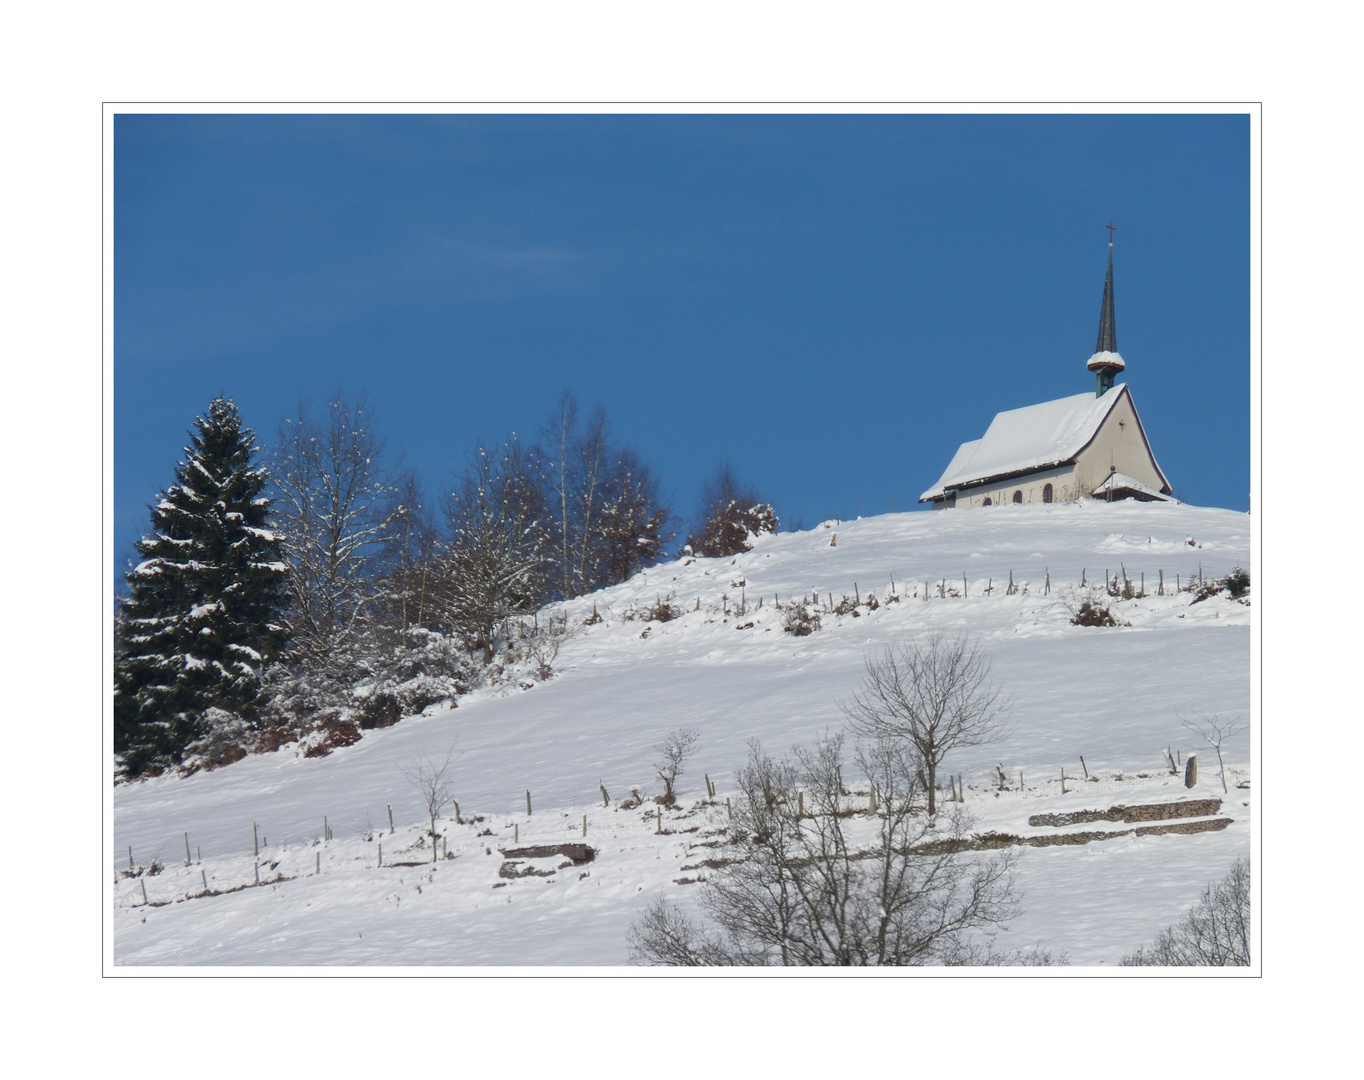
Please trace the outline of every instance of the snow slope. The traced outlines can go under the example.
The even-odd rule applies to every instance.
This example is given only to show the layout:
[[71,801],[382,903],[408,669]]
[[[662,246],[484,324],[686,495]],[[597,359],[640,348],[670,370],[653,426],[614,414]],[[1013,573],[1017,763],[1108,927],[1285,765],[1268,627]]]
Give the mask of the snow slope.
[[[840,725],[839,700],[856,688],[865,658],[897,637],[939,628],[968,631],[992,656],[994,678],[1011,696],[1009,735],[945,763],[966,778],[977,827],[1024,833],[1032,813],[1222,795],[1215,757],[1178,724],[1178,712],[1250,713],[1251,607],[1221,598],[1195,604],[1172,586],[1250,565],[1250,519],[1242,513],[1169,504],[1087,503],[888,515],[768,537],[734,560],[678,560],[566,606],[575,634],[560,650],[551,680],[479,690],[445,713],[408,719],[322,759],[304,759],[291,748],[185,779],[167,777],[114,790],[113,872],[157,858],[167,868],[156,876],[116,877],[111,899],[115,964],[610,965],[624,963],[626,926],[661,888],[686,905],[695,898],[699,847],[723,822],[726,788],[752,737],[774,752]],[[1110,964],[1176,917],[1252,843],[1252,792],[1234,787],[1222,810],[1234,823],[1220,833],[1115,839],[1091,845],[1024,849],[1017,878],[1027,911],[1011,927],[1008,943],[1066,952],[1074,964]],[[442,821],[451,858],[432,865],[378,868],[378,859],[428,863],[421,802],[402,772],[419,755],[443,759],[456,742],[456,797],[468,826]],[[683,725],[701,731],[700,748],[679,785],[680,807],[659,836],[652,808],[616,809],[631,785],[654,791],[651,745]],[[598,858],[589,866],[555,870],[561,860],[530,864],[550,876],[500,879],[498,848],[528,841],[581,839],[584,815]],[[1122,569],[1149,594],[1114,607],[1130,626],[1096,630],[1068,624],[1082,572],[1091,584]],[[859,597],[858,615],[824,616],[822,629],[803,639],[785,633],[774,600],[818,593],[823,604]],[[1201,782],[1191,794],[1163,766],[1166,749],[1200,756]],[[185,897],[253,882],[253,823],[264,840],[262,875],[290,880],[217,896]],[[1250,776],[1250,738],[1245,733],[1224,748],[1235,782]],[[665,623],[642,621],[642,609],[666,598],[683,614]],[[701,807],[704,773],[717,785],[718,803]],[[995,766],[1010,776],[1010,791],[996,794]],[[1060,786],[1061,767],[1069,778],[1089,773],[1100,779]],[[1155,596],[1161,570],[1172,595]],[[324,814],[335,838],[320,844]],[[196,859],[184,867],[185,833]]]

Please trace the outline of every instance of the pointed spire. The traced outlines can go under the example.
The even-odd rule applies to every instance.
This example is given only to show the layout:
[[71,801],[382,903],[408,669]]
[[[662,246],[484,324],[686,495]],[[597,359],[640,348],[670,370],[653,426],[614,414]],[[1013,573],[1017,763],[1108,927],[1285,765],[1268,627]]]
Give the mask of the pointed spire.
[[1116,337],[1116,328],[1114,308],[1113,281],[1113,245],[1110,239],[1106,279],[1104,289],[1098,338],[1095,353],[1109,352],[1114,353],[1118,352]]
[[1125,364],[1117,350],[1113,278],[1113,247],[1112,234],[1117,228],[1110,223],[1109,252],[1098,339],[1095,353],[1088,362],[1087,369],[1096,374],[1096,396],[1101,396],[1113,387],[1114,377],[1125,369]]

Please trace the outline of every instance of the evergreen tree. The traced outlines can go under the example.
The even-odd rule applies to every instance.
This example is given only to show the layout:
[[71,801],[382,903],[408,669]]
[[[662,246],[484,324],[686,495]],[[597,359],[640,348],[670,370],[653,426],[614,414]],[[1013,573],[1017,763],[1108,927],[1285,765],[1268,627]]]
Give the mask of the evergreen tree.
[[268,474],[253,465],[255,434],[243,427],[234,402],[220,397],[195,421],[185,459],[176,466],[175,480],[151,509],[152,531],[134,545],[142,561],[126,575],[131,595],[120,605],[115,666],[115,746],[124,776],[136,776],[180,764],[190,743],[208,736],[209,716],[250,716],[258,695],[262,673],[283,645],[287,569],[277,536],[269,529],[270,500],[263,496]]

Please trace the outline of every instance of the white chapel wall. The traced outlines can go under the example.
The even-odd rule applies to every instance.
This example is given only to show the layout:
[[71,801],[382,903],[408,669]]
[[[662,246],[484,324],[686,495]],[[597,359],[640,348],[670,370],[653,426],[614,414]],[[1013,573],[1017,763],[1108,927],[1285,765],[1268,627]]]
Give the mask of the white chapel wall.
[[1077,457],[1076,469],[1089,483],[1089,491],[1100,485],[1112,470],[1127,475],[1156,490],[1161,490],[1164,482],[1152,463],[1151,456],[1136,416],[1129,394],[1123,394],[1103,422],[1090,445]]

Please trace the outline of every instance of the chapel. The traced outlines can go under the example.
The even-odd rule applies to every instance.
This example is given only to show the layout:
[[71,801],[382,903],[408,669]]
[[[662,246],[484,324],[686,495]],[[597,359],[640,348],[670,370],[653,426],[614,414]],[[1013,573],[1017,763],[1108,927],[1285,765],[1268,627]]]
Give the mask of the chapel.
[[1007,504],[1064,502],[1086,498],[1109,500],[1173,501],[1171,487],[1156,461],[1126,383],[1114,384],[1115,377],[1125,372],[1125,363],[1117,348],[1113,275],[1113,245],[1110,231],[1107,269],[1096,349],[1085,367],[1095,376],[1095,391],[998,413],[981,438],[961,445],[940,477],[919,499],[936,509]]

